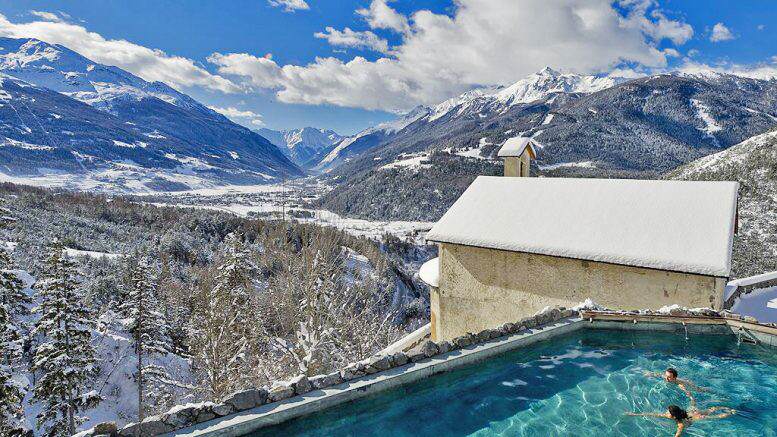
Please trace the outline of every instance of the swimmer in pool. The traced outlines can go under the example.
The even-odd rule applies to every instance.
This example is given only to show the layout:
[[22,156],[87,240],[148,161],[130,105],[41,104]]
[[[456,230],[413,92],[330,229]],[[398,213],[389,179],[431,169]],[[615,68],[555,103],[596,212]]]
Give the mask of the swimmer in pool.
[[663,374],[655,372],[645,372],[645,375],[649,377],[656,377],[662,379],[668,383],[677,385],[689,398],[693,400],[690,390],[694,390],[698,392],[703,392],[708,391],[706,388],[698,386],[687,380],[678,378],[678,371],[672,367],[666,369]]
[[675,437],[681,436],[686,428],[696,421],[715,419],[720,419],[728,417],[736,413],[736,410],[728,407],[718,406],[713,407],[703,410],[695,410],[695,403],[692,402],[691,409],[687,411],[676,405],[672,405],[668,406],[667,411],[662,413],[644,413],[628,412],[627,415],[632,416],[640,416],[662,418],[670,419],[675,421],[677,426]]

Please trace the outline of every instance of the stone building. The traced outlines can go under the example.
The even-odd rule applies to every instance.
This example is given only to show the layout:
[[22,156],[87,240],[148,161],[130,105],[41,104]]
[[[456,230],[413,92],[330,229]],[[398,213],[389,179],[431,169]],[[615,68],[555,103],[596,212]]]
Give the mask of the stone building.
[[438,243],[439,257],[422,266],[420,275],[431,287],[432,338],[449,339],[468,332],[476,332],[533,315],[549,306],[573,306],[589,298],[604,306],[617,309],[657,309],[669,305],[721,308],[724,287],[730,274],[733,236],[736,229],[738,183],[638,180],[503,177],[480,177],[476,179],[426,236],[427,241]]

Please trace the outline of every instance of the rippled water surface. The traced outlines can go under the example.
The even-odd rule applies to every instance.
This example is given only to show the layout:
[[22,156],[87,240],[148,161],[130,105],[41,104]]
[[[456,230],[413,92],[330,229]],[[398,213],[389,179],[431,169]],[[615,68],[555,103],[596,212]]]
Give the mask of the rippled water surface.
[[265,430],[253,436],[561,436],[651,436],[674,435],[675,425],[668,420],[624,416],[625,411],[662,411],[672,403],[688,408],[688,398],[675,386],[643,375],[646,370],[660,372],[669,366],[678,369],[681,377],[707,388],[708,392],[696,394],[700,408],[721,405],[738,409],[738,414],[726,419],[695,422],[684,435],[701,436],[777,436],[777,350],[746,344],[738,345],[733,337],[693,336],[686,342],[682,335],[612,331],[584,331],[512,352],[489,361],[365,398]]

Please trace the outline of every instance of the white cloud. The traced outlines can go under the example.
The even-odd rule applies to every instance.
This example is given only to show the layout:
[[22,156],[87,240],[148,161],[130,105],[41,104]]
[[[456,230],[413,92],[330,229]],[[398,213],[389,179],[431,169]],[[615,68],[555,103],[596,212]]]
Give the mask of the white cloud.
[[354,31],[347,27],[341,31],[337,30],[332,27],[326,27],[325,32],[318,32],[313,35],[317,38],[326,39],[329,44],[335,46],[339,46],[355,48],[364,48],[384,53],[388,51],[388,42],[370,31]]
[[765,29],[767,27],[763,24],[759,24],[757,27],[757,30],[761,31]]
[[410,28],[407,18],[390,7],[387,3],[393,0],[373,0],[368,8],[357,9],[356,13],[364,18],[372,29],[387,29],[402,33],[408,32]]
[[752,65],[744,65],[728,63],[713,66],[688,60],[679,68],[679,71],[690,73],[702,73],[713,72],[730,74],[734,74],[740,76],[764,80],[777,79],[777,56],[769,62]]
[[209,108],[239,123],[246,122],[256,126],[262,126],[264,123],[261,114],[259,114],[249,110],[243,110],[233,107],[223,107],[209,106]]
[[720,22],[713,26],[710,37],[710,42],[719,42],[724,41],[731,40],[735,39],[735,37],[729,28]]
[[679,57],[681,56],[679,52],[675,49],[671,48],[667,48],[663,50],[663,52],[666,56],[673,57]]
[[297,10],[310,10],[309,6],[305,0],[268,0],[268,2],[271,6],[284,8],[284,11],[289,12],[293,12]]
[[57,22],[61,22],[65,20],[62,17],[56,13],[51,12],[43,11],[30,10],[29,13],[34,16],[38,17],[46,21]]
[[416,11],[409,19],[392,9],[383,0],[374,0],[368,9],[358,11],[373,28],[390,29],[402,32],[402,43],[392,47],[390,54],[373,61],[358,56],[346,62],[335,58],[318,58],[306,65],[278,65],[275,61],[242,53],[213,55],[208,59],[219,67],[219,74],[239,76],[247,86],[274,89],[279,100],[286,103],[324,104],[386,110],[406,110],[418,104],[433,104],[478,85],[511,83],[548,65],[558,69],[587,73],[602,72],[626,64],[650,68],[664,68],[667,64],[667,56],[675,54],[657,49],[658,42],[667,39],[680,44],[692,36],[693,29],[683,22],[670,20],[650,3],[631,1],[622,4],[625,14],[615,9],[610,0],[571,0],[565,1],[523,0],[518,8],[514,0],[458,0],[452,15],[434,13],[427,10]]
[[242,89],[233,82],[221,76],[213,74],[195,64],[191,59],[167,54],[161,50],[148,48],[125,40],[107,39],[97,33],[88,31],[85,27],[60,21],[36,21],[25,23],[13,23],[0,13],[0,36],[16,38],[34,38],[54,44],[62,44],[97,62],[122,68],[149,81],[161,81],[176,88],[197,86],[224,92],[238,92]]
[[629,9],[625,24],[639,29],[654,40],[659,41],[663,39],[668,39],[678,45],[684,44],[693,37],[694,32],[692,26],[683,22],[669,19],[660,9],[656,9],[657,3],[653,0],[620,0],[620,5]]

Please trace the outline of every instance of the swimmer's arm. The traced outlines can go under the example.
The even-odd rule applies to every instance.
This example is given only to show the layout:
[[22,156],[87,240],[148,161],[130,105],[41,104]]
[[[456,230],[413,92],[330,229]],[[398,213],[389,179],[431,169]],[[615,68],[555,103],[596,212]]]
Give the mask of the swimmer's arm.
[[678,437],[682,435],[685,427],[685,424],[681,422],[677,423],[677,430],[675,436],[676,437]]
[[667,417],[666,413],[659,413],[645,412],[641,413],[635,412],[626,412],[625,414],[629,416],[637,416],[650,417],[663,418],[667,418]]
[[736,410],[726,407],[713,407],[708,410],[711,413],[715,411],[719,411],[723,410],[724,412],[716,414],[711,414],[707,415],[702,419],[720,419],[729,417],[735,414]]

